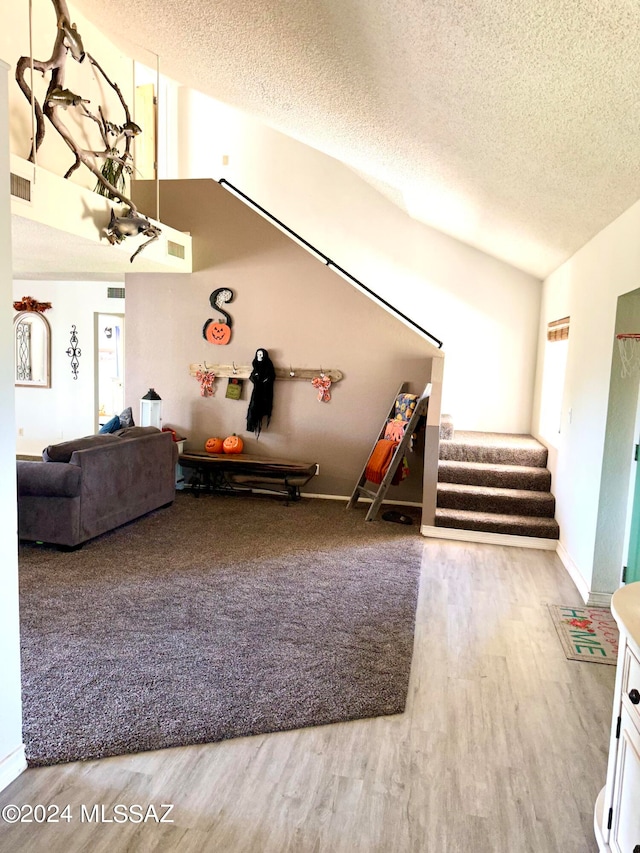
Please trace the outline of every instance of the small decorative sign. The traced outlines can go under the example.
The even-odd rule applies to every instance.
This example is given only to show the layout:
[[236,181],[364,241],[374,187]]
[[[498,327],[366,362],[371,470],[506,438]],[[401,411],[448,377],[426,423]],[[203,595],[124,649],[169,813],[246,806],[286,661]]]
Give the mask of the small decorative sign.
[[227,398],[237,400],[241,399],[244,380],[237,377],[229,377],[225,397]]

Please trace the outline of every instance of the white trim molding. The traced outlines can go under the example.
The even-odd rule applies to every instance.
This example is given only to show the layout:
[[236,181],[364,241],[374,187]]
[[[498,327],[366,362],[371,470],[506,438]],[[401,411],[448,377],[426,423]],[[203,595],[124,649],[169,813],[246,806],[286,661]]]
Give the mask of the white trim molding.
[[21,745],[0,761],[0,791],[2,791],[22,773],[27,769],[27,764],[24,744]]
[[[311,498],[327,500],[343,501],[346,503],[350,500],[350,496],[301,492],[301,498]],[[384,505],[410,506],[419,508],[423,506],[421,502],[417,502],[393,500],[387,500],[385,497]],[[361,496],[358,501],[364,504],[372,504],[372,499],[365,496]]]
[[610,607],[611,600],[613,593],[590,592],[586,602],[587,606],[611,608]]
[[585,604],[594,605],[590,599],[592,595],[586,582],[575,563],[570,556],[562,542],[558,542],[557,551],[558,556],[566,569],[578,590]]
[[534,537],[478,531],[422,525],[421,532],[425,537],[458,541],[474,542],[524,548],[555,551],[558,545],[557,540],[540,537]]

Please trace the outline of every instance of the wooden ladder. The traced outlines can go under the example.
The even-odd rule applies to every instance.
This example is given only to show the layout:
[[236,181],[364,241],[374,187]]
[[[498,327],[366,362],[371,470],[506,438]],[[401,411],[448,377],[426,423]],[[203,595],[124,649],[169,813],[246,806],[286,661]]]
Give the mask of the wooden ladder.
[[392,482],[394,475],[406,452],[420,417],[426,413],[432,386],[429,382],[417,401],[416,406],[405,428],[403,438],[397,445],[391,458],[389,466],[382,481],[375,491],[365,486],[367,482],[366,471],[369,459],[379,440],[384,438],[387,422],[395,417],[395,405],[397,397],[401,394],[408,393],[408,383],[403,383],[398,390],[388,414],[374,443],[355,488],[347,505],[347,509],[351,509],[356,506],[360,497],[370,498],[372,502],[366,516],[366,522],[374,520],[386,495],[388,489]]

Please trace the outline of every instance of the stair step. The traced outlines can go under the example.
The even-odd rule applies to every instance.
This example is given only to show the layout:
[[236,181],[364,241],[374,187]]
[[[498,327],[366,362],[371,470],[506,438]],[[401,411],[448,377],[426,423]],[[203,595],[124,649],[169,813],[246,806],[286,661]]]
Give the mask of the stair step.
[[533,516],[553,518],[555,511],[555,499],[551,493],[517,489],[491,488],[457,484],[439,483],[437,489],[437,507],[490,513]]
[[521,434],[487,433],[467,431],[456,431],[453,439],[440,441],[440,459],[445,460],[463,461],[546,468],[548,455],[547,448],[530,435]]
[[438,481],[444,483],[456,483],[479,486],[503,488],[525,489],[544,492],[550,491],[551,483],[551,472],[545,468],[516,465],[499,465],[477,462],[467,462],[452,460],[440,460],[438,468]]
[[559,539],[559,527],[555,519],[538,517],[510,515],[449,509],[436,509],[435,527],[478,531],[552,539]]

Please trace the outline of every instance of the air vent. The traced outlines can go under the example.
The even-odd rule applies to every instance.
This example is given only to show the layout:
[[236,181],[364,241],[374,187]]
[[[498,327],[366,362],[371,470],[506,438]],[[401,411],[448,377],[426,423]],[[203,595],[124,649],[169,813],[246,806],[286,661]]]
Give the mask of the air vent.
[[12,173],[10,175],[10,192],[12,196],[27,201],[31,202],[31,182],[27,179]]
[[112,298],[125,299],[125,288],[109,287],[107,291],[107,298]]
[[184,246],[168,239],[167,244],[167,249],[168,255],[181,259],[185,259],[185,250]]

